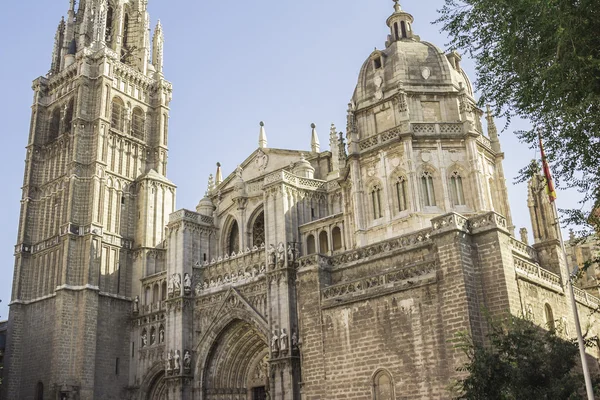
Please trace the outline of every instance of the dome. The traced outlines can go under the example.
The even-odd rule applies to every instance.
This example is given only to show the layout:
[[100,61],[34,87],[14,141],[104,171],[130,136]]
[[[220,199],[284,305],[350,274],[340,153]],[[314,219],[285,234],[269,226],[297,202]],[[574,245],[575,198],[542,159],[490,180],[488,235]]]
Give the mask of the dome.
[[463,86],[467,94],[473,96],[472,85],[460,65],[461,58],[455,51],[447,54],[433,44],[423,41],[411,31],[411,25],[414,17],[404,11],[396,4],[395,13],[387,19],[387,23],[391,30],[384,50],[374,50],[364,63],[360,71],[358,82],[352,99],[355,107],[360,108],[374,104],[394,95],[400,90],[415,91],[424,93],[445,91],[458,92]]
[[214,211],[215,207],[213,203],[210,199],[210,198],[206,196],[202,199],[201,199],[196,208],[197,212],[202,215],[208,216],[212,216]]

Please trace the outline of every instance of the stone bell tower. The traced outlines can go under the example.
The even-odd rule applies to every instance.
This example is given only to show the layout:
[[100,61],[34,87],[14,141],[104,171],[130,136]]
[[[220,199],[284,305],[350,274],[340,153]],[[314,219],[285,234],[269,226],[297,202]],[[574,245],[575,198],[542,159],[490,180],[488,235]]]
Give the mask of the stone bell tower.
[[21,211],[15,255],[15,269],[10,310],[7,355],[9,372],[5,383],[6,399],[125,399],[131,350],[129,341],[132,300],[139,292],[139,278],[147,272],[145,263],[134,261],[134,254],[161,244],[168,214],[173,211],[175,188],[166,178],[168,119],[172,88],[162,75],[163,53],[162,28],[158,24],[151,42],[146,0],[76,0],[70,0],[67,16],[58,26],[49,74],[35,80],[30,133],[27,145]]

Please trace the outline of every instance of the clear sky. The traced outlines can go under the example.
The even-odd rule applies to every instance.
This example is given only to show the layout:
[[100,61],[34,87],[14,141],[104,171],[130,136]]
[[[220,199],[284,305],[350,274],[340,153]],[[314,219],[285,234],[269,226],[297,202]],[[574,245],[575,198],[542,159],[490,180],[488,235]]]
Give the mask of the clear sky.
[[[334,123],[345,132],[347,105],[353,92],[361,65],[375,47],[383,49],[388,31],[385,20],[393,11],[391,0],[304,0],[300,1],[256,0],[243,2],[183,0],[149,0],[152,25],[160,18],[166,36],[164,69],[166,78],[174,84],[174,99],[171,105],[168,176],[177,186],[177,208],[194,209],[206,190],[208,174],[215,172],[215,162],[222,162],[225,175],[231,173],[257,146],[260,120],[265,121],[269,147],[281,148],[310,149],[310,124],[315,122],[323,149],[328,149],[329,124]],[[28,135],[32,97],[31,82],[48,71],[57,24],[68,9],[69,0],[31,0],[3,2],[0,35],[4,39],[0,45],[0,113],[3,154],[1,161],[4,195],[0,197],[0,320],[7,318],[12,280],[14,244],[16,240],[26,143]],[[500,136],[506,159],[504,164],[515,226],[531,228],[526,203],[526,186],[511,184],[518,170],[536,156],[536,152],[517,141],[512,132],[527,127],[525,122],[515,122]],[[432,22],[436,19],[444,0],[404,1],[401,6],[415,17],[414,30],[422,39],[433,43],[444,49],[448,40]],[[559,193],[559,205],[564,208],[575,205],[576,198]],[[472,63],[465,57],[462,64],[472,80],[476,80]],[[504,126],[504,121],[497,121],[499,129]]]

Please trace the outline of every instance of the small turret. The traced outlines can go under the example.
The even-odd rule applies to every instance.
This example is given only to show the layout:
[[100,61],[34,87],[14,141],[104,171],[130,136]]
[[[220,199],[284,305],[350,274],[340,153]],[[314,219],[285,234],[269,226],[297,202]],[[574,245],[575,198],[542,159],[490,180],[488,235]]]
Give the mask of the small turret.
[[64,40],[65,27],[65,23],[64,18],[62,18],[57,28],[54,47],[52,55],[52,60],[50,72],[52,74],[56,74],[60,72],[61,68],[63,51],[62,44]]
[[488,131],[488,135],[490,139],[492,149],[499,154],[501,151],[501,147],[500,143],[497,129],[492,113],[491,109],[489,105],[487,105],[487,111],[486,116]]
[[330,150],[332,154],[331,158],[332,172],[336,172],[339,171],[339,151],[338,136],[336,127],[332,122],[330,130],[330,139],[329,143],[330,147]]
[[311,151],[314,153],[319,153],[320,151],[320,143],[318,137],[318,135],[316,130],[316,126],[313,122],[311,125],[312,130],[311,137]]
[[267,148],[267,138],[264,126],[265,126],[264,122],[262,120],[260,123],[259,142],[259,148],[263,149],[266,148]]
[[402,40],[413,39],[412,24],[415,21],[412,15],[403,11],[398,1],[399,0],[394,0],[394,13],[388,18],[386,22],[391,31],[388,42],[388,46],[394,42]]

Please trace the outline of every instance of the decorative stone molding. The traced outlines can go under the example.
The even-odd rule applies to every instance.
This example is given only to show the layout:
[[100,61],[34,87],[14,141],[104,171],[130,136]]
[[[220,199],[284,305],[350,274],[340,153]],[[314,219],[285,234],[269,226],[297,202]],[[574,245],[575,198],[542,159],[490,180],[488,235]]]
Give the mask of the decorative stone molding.
[[431,235],[437,235],[457,230],[467,233],[469,232],[469,221],[464,216],[454,213],[450,213],[442,216],[431,219],[432,229]]

